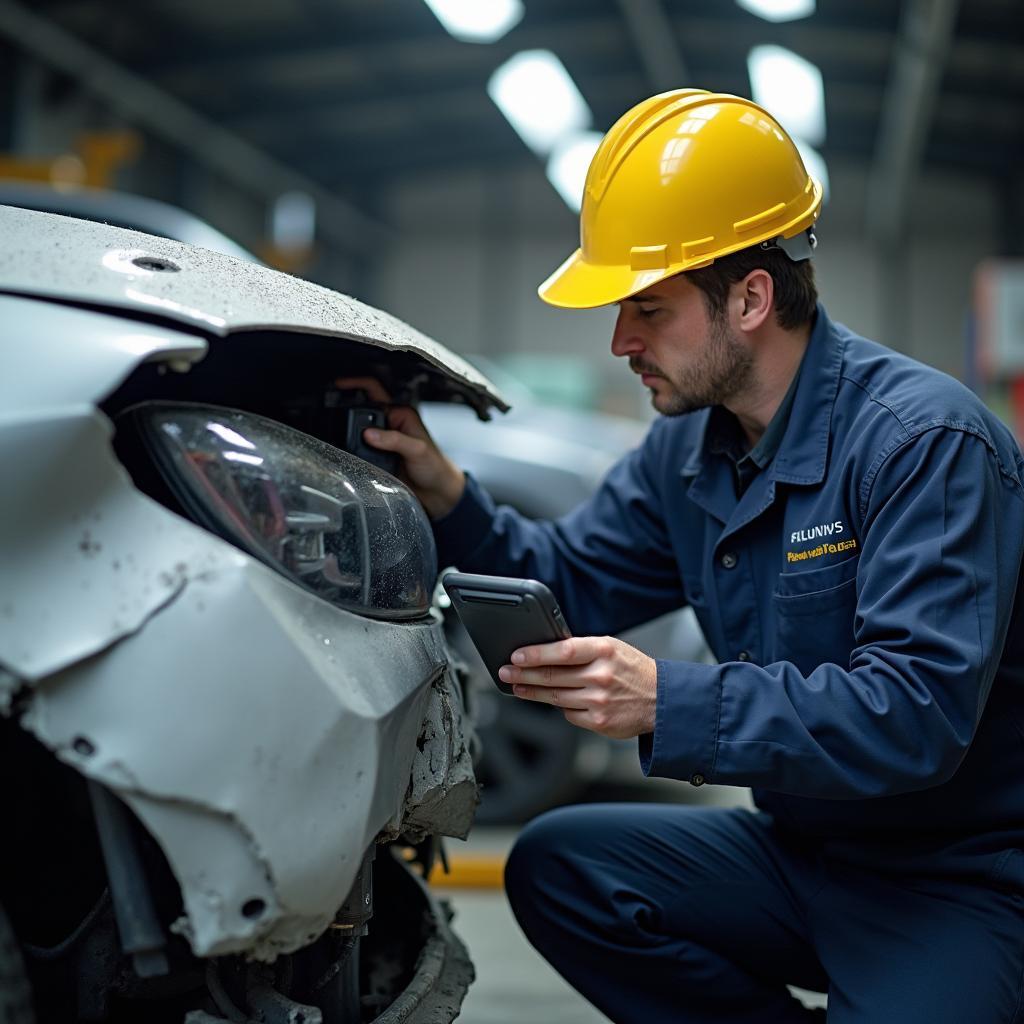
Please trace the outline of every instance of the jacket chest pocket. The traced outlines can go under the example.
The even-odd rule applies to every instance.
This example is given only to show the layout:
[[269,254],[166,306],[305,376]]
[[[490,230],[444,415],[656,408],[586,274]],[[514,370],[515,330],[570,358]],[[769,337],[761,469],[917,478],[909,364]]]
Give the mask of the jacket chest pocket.
[[831,662],[847,668],[855,642],[856,578],[859,558],[855,556],[833,565],[802,572],[780,574],[773,598],[773,608],[775,616],[774,648],[769,661],[791,661],[806,676],[822,663]]

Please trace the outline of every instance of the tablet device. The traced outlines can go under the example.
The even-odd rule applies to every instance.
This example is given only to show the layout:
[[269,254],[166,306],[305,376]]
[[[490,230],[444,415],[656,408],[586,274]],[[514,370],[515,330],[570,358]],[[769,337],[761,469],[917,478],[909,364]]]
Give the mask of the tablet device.
[[572,635],[552,594],[546,585],[536,580],[451,572],[442,577],[442,584],[460,620],[474,644],[494,682],[503,693],[512,695],[512,686],[498,679],[498,670],[511,662],[511,654],[520,647],[566,639]]

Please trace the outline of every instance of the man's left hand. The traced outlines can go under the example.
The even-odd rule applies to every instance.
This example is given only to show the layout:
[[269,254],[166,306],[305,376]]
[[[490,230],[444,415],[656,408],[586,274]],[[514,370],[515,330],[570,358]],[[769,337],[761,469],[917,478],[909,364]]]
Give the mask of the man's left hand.
[[570,723],[613,738],[629,738],[654,731],[657,687],[656,661],[631,646],[613,637],[575,637],[551,643],[524,647],[512,653],[512,665],[505,665],[498,674],[502,681],[512,684],[516,697],[551,704],[559,708]]

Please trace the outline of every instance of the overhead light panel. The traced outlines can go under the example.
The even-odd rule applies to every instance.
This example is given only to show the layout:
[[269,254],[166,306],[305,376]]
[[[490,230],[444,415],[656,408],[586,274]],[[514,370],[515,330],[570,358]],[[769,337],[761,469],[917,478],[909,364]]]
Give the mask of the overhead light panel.
[[563,137],[586,129],[591,125],[592,114],[578,88],[557,56],[545,49],[519,52],[502,65],[492,74],[487,87],[489,95],[528,147],[539,155],[546,156]]
[[546,171],[548,179],[571,209],[575,212],[579,212],[581,208],[586,176],[595,153],[602,140],[603,136],[600,132],[586,131],[571,135],[557,145],[547,163]]
[[425,0],[427,5],[445,28],[455,38],[465,42],[489,43],[500,39],[522,19],[524,11],[521,0]]
[[753,98],[755,102],[769,111],[790,134],[812,145],[821,145],[825,138],[824,88],[820,71],[815,65],[783,47],[771,45],[761,45],[752,48],[748,56],[748,69]]
[[737,0],[738,5],[748,11],[766,20],[773,22],[782,22],[804,18],[814,13],[816,8],[816,0]]

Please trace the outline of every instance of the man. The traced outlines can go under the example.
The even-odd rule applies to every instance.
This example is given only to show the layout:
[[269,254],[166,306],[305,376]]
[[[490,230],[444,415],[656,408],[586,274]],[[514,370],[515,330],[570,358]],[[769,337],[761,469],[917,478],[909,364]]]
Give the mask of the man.
[[[817,301],[809,257],[821,193],[778,123],[748,100],[690,90],[656,96],[626,114],[608,133],[590,168],[581,218],[583,246],[540,288],[543,299],[566,307],[619,304],[611,348],[641,377],[660,416],[642,446],[616,465],[592,500],[557,523],[533,523],[492,502],[434,447],[413,410],[395,409],[387,431],[366,434],[371,443],[403,455],[407,478],[433,517],[442,565],[545,580],[559,599],[576,639],[519,650],[501,673],[520,698],[554,704],[574,724],[615,737],[637,736],[646,774],[753,788],[758,811],[651,805],[586,806],[552,811],[525,829],[507,864],[507,892],[526,935],[565,977],[615,1022],[798,1022],[814,1018],[785,986],[827,990],[830,1023],[971,1024],[1024,1020],[1024,649],[1019,576],[1024,542],[1024,462],[1010,435],[973,395],[950,378],[833,325]],[[719,665],[656,661],[608,635],[685,603],[693,606]]]

